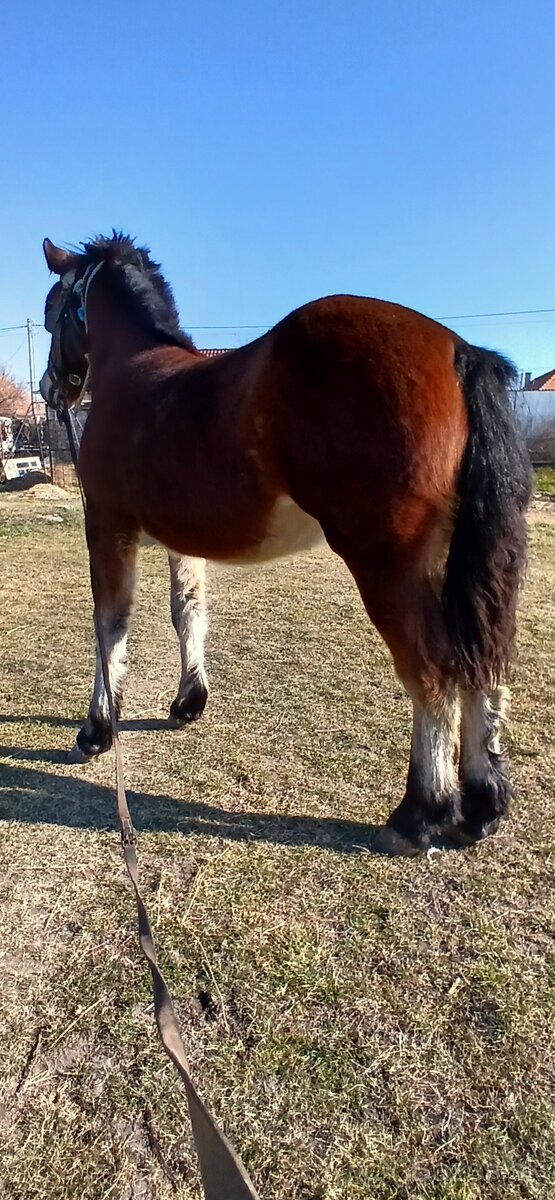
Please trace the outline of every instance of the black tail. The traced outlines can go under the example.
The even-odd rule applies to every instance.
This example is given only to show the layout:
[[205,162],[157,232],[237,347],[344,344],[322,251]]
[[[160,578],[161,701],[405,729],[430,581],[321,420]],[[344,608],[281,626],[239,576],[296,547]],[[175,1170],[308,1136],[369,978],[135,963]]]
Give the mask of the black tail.
[[498,354],[461,343],[456,349],[455,364],[468,410],[469,433],[458,482],[458,509],[448,556],[443,593],[443,603],[458,679],[468,687],[488,691],[499,684],[508,672],[515,633],[517,600],[526,560],[527,533],[525,512],[531,493],[531,470],[528,456],[511,408],[508,389],[516,386],[516,370],[508,361]]

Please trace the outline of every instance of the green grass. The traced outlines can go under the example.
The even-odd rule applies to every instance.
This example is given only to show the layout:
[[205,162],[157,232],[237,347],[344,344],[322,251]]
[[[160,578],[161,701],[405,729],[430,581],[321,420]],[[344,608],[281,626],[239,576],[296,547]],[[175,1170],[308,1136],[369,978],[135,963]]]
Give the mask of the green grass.
[[[178,652],[169,620],[166,564],[158,547],[143,549],[141,590],[124,716],[125,769],[140,836],[141,872],[168,980],[176,999],[194,1077],[250,1168],[263,1200],[550,1200],[555,1193],[555,877],[555,719],[553,714],[555,527],[534,525],[530,572],[522,607],[510,745],[518,799],[502,834],[473,850],[408,861],[379,859],[370,853],[369,827],[383,820],[402,792],[409,745],[409,707],[345,570],[325,552],[258,570],[211,571],[210,702],[204,721],[184,733],[141,728],[140,720],[163,721],[178,679]],[[78,769],[63,760],[88,701],[93,661],[86,558],[75,506],[64,528],[38,519],[57,507],[21,498],[0,502],[0,512],[14,534],[0,541],[0,732],[0,890],[3,910],[0,1116],[1,1200],[194,1199],[199,1193],[183,1096],[154,1033],[148,977],[136,945],[133,903],[122,866],[115,829],[112,756]]]
[[555,495],[555,467],[550,466],[534,469],[534,491],[550,495]]

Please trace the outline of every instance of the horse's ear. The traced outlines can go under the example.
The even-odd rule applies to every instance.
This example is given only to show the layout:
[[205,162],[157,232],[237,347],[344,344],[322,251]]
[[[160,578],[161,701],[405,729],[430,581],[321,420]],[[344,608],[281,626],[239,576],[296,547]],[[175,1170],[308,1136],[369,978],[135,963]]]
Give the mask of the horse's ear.
[[50,271],[61,276],[67,272],[74,264],[74,255],[67,251],[53,244],[49,238],[45,238],[43,242],[43,249],[46,261]]

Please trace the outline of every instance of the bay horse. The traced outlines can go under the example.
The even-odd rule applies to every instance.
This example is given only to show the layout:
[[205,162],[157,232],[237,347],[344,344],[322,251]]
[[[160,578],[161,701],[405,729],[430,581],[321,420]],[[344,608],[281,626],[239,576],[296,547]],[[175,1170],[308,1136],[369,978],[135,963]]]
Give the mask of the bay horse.
[[[47,295],[45,323],[53,338],[40,392],[53,407],[74,405],[86,387],[92,404],[80,447],[79,466],[86,502],[86,529],[94,603],[105,636],[111,684],[119,709],[138,542],[144,532],[168,548],[171,574],[171,614],[181,645],[182,674],[171,714],[178,724],[199,718],[206,703],[204,561],[257,564],[307,549],[324,540],[344,560],[358,587],[366,611],[386,643],[414,708],[406,793],[374,840],[373,849],[390,854],[416,854],[435,842],[468,844],[496,831],[508,808],[512,790],[500,740],[508,696],[506,681],[513,651],[518,593],[526,558],[526,509],[530,494],[530,465],[513,416],[508,392],[515,382],[514,367],[499,354],[472,346],[441,324],[398,304],[350,295],[330,296],[302,306],[252,343],[218,357],[204,358],[181,327],[172,291],[149,252],[115,231],[69,251],[44,240],[46,264],[59,278]],[[73,753],[82,760],[109,749],[112,739],[99,654],[90,708]]]

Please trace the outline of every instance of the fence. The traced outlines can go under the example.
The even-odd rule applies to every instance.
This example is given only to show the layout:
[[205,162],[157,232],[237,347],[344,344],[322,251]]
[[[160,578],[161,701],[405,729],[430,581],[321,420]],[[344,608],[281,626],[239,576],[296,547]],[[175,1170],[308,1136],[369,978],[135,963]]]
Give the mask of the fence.
[[[47,427],[45,441],[45,465],[49,472],[53,483],[58,486],[68,491],[78,491],[78,483],[71,457],[66,429],[53,414],[49,413],[47,419]],[[75,418],[78,429],[78,436],[80,437],[86,420],[87,410],[83,408],[78,411]]]

